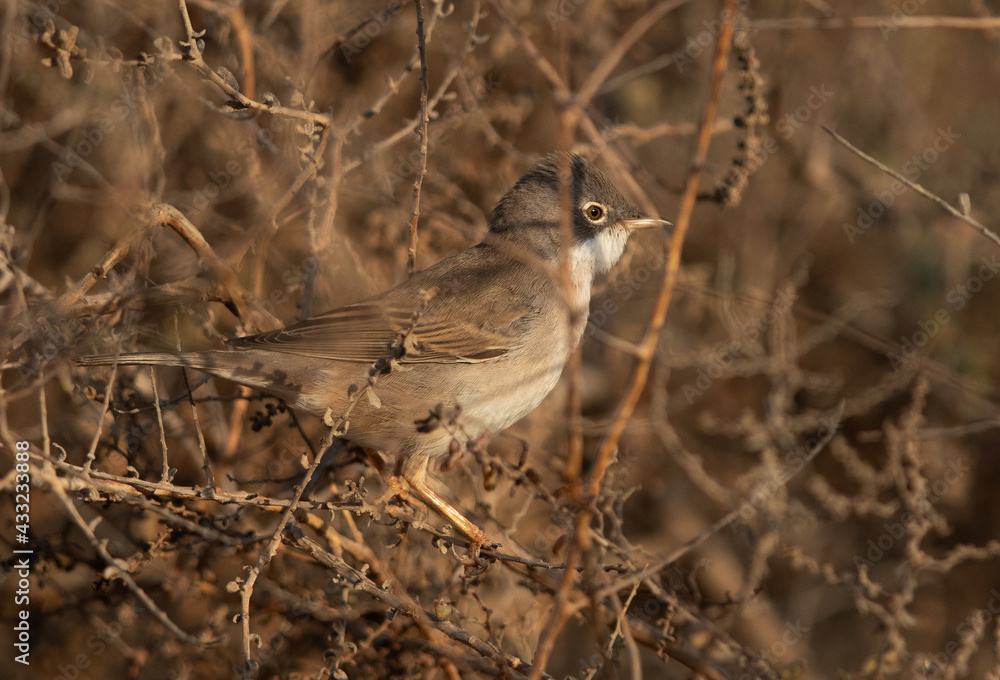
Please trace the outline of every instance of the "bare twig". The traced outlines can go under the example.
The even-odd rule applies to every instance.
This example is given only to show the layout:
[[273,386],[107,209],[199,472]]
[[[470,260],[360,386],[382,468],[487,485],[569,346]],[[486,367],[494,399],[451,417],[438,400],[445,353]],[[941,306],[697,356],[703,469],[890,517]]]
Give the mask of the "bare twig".
[[836,141],[844,146],[853,153],[903,184],[922,196],[942,207],[946,212],[972,227],[977,232],[1000,247],[1000,236],[986,227],[978,221],[951,205],[946,201],[865,153],[853,145],[835,131],[824,125],[823,129],[831,135]]
[[[382,111],[391,98],[398,94],[401,86],[405,80],[414,70],[421,58],[421,42],[413,48],[411,55],[397,77],[387,79],[387,89],[375,99],[373,103],[366,108],[353,119],[351,123],[341,126],[345,130],[344,135],[345,139],[357,133],[362,125],[376,116]],[[423,47],[430,43],[438,21],[445,11],[442,3],[438,2],[434,6],[424,32]],[[399,141],[415,130],[421,121],[419,114],[402,129],[378,143],[384,148]],[[354,163],[361,163],[361,158],[345,164],[345,173],[355,167]],[[428,111],[433,111],[435,102],[434,101],[428,106]],[[370,152],[366,152],[365,158],[369,157]],[[446,88],[448,84],[443,84],[441,88]]]
[[[101,492],[131,500],[151,496],[155,498],[176,499],[203,502],[206,498],[205,490],[200,487],[182,486],[166,482],[154,482],[135,477],[126,477],[103,472],[95,469],[88,474],[83,468],[51,457],[48,462],[60,473],[73,479],[66,487],[72,491],[80,491],[91,487]],[[273,512],[282,510],[292,505],[292,500],[263,496],[256,493],[241,491],[230,491],[220,488],[211,493],[211,500],[218,505],[233,505]],[[345,501],[299,501],[299,507],[315,510],[330,510],[347,508],[363,510],[363,506],[358,500]]]
[[182,641],[200,647],[213,646],[223,641],[218,638],[202,639],[191,635],[179,628],[136,582],[129,572],[128,564],[123,560],[116,558],[109,553],[104,542],[95,535],[93,528],[96,524],[89,523],[81,516],[72,499],[67,495],[62,482],[56,475],[53,468],[47,459],[37,456],[42,466],[35,469],[38,479],[48,484],[65,509],[68,515],[84,534],[92,547],[107,565],[106,578],[120,578],[152,614],[158,620],[172,633]]
[[[485,640],[471,634],[447,620],[438,620],[429,612],[417,606],[415,602],[375,583],[363,572],[349,565],[341,558],[326,551],[317,543],[303,534],[301,530],[294,526],[289,526],[286,532],[293,544],[310,555],[320,563],[336,572],[340,580],[344,581],[350,588],[367,594],[425,626],[432,626],[448,636],[498,664],[502,669],[507,668],[521,674],[535,673],[537,667],[517,657],[506,654]],[[553,680],[551,675],[539,672],[538,677],[547,680]]]
[[[259,550],[257,562],[250,570],[246,579],[237,579],[241,610],[240,619],[243,660],[243,675],[246,680],[252,680],[257,671],[257,664],[251,657],[251,642],[254,638],[250,631],[250,601],[252,597],[254,585],[265,567],[276,554],[283,533],[290,523],[296,510],[299,506],[304,492],[323,459],[323,455],[316,455],[306,472],[302,483],[296,486],[291,500],[286,508],[266,545]],[[336,427],[331,426],[320,447],[320,451],[326,451],[332,443],[336,435]]]
[[[218,279],[228,294],[228,299],[238,317],[253,331],[273,330],[281,326],[280,322],[253,299],[249,292],[242,287],[234,270],[225,260],[218,256],[199,230],[180,210],[169,204],[158,204],[151,207],[150,220],[154,226],[170,226],[210,268],[214,278]],[[248,299],[252,304],[248,305]]]
[[769,30],[790,30],[813,29],[833,30],[846,29],[879,29],[885,31],[891,31],[898,28],[909,29],[922,29],[937,28],[975,30],[992,30],[1000,28],[1000,17],[968,17],[907,15],[900,13],[889,16],[817,17],[760,18],[753,21],[754,31]]
[[[445,74],[435,93],[429,99],[427,109],[429,117],[433,117],[437,106],[446,95],[452,82],[459,73],[468,55],[484,40],[475,34],[483,15],[480,11],[480,0],[473,2],[473,14],[467,25],[468,39],[465,43],[463,50],[454,56],[449,69]],[[369,160],[377,156],[406,138],[415,131],[420,123],[420,117],[409,120],[397,131],[388,135],[366,149],[361,156],[344,162],[344,173],[350,172]],[[439,3],[428,22],[425,37],[425,44],[430,42],[433,27],[443,11],[441,7],[444,3]],[[378,111],[384,102],[377,108],[373,107],[361,115],[368,118]],[[414,59],[419,55],[415,54],[407,65],[405,73],[412,71]],[[361,119],[355,125],[360,125]],[[350,126],[353,131],[356,126]]]
[[413,186],[412,211],[409,226],[409,245],[407,253],[407,272],[410,277],[416,272],[417,227],[420,213],[420,196],[423,179],[426,173],[428,148],[427,130],[429,118],[428,109],[428,75],[423,14],[422,0],[415,0],[417,23],[416,31],[420,61],[420,72],[419,77],[421,85],[419,134],[420,138],[420,165]]
[[[694,537],[667,555],[650,564],[639,571],[624,577],[597,592],[594,596],[601,599],[654,575],[664,568],[672,564],[727,526],[740,520],[740,514],[743,508],[741,506],[731,511]],[[833,431],[828,433],[801,459],[793,470],[782,473],[780,480],[781,484],[786,484],[804,470],[825,449],[837,432]],[[844,412],[844,405],[840,404],[833,419],[836,423],[840,423]],[[756,488],[747,498],[753,498],[757,492]]]
[[721,86],[728,59],[735,17],[736,0],[727,0],[723,13],[722,29],[716,44],[709,96],[701,119],[698,137],[673,235],[669,245],[669,253],[663,281],[652,316],[639,346],[640,354],[624,397],[620,402],[610,429],[599,450],[586,491],[591,499],[596,498],[621,436],[637,404],[648,377],[650,367],[678,275],[681,251],[694,208],[702,169],[712,136],[712,124],[715,120]]
[[[91,473],[93,463],[96,457],[96,452],[102,431],[104,419],[108,412],[112,392],[117,372],[117,364],[114,364],[105,391],[105,398],[103,402],[101,414],[93,440],[85,458],[84,473],[88,475]],[[43,389],[40,393],[44,393]]]
[[159,397],[158,387],[158,383],[154,366],[150,366],[149,370],[152,387],[154,403],[157,416],[157,421],[160,438],[162,460],[161,477],[161,482],[169,482],[171,476],[169,472],[168,451],[165,435],[162,410]]
[[211,83],[232,100],[227,104],[233,108],[251,110],[257,113],[264,112],[310,122],[325,128],[330,126],[332,122],[331,115],[273,104],[258,102],[242,93],[231,79],[211,69],[202,57],[202,38],[206,31],[195,31],[189,16],[185,0],[179,0],[179,6],[187,37],[187,40],[180,43],[184,50],[182,59],[193,66],[203,79]]
[[590,74],[575,96],[575,101],[578,106],[585,107],[599,90],[613,70],[625,55],[643,35],[651,29],[658,21],[671,12],[692,0],[661,0],[633,23],[626,32],[616,42],[612,49],[607,52]]

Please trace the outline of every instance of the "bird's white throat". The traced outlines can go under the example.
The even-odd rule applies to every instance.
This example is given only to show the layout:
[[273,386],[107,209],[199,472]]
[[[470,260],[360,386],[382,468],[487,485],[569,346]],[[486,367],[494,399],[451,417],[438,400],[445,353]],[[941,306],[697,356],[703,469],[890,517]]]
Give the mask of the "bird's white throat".
[[600,230],[594,237],[573,245],[571,249],[570,262],[572,283],[576,294],[574,302],[577,306],[586,308],[589,304],[591,288],[595,274],[608,272],[618,261],[623,253],[629,234],[625,228],[612,228]]

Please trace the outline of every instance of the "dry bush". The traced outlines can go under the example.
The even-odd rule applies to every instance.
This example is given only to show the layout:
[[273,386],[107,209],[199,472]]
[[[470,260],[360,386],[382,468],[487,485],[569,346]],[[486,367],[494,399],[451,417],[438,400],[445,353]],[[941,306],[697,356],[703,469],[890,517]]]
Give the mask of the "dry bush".
[[[643,3],[625,0],[427,4],[423,6],[429,117],[425,146],[420,137],[421,61],[413,2],[189,2],[193,40],[175,3],[9,2],[3,5],[0,233],[4,363],[0,408],[3,484],[2,649],[12,651],[20,611],[30,612],[30,667],[10,662],[18,678],[185,677],[1000,678],[997,453],[998,244],[969,223],[998,212],[999,27],[985,2],[757,3],[738,15],[700,184],[688,183],[695,137],[712,92],[712,53],[726,24],[720,3]],[[667,243],[653,233],[635,236],[624,261],[596,291],[581,365],[529,418],[435,474],[452,498],[504,545],[477,563],[437,515],[382,497],[386,485],[349,446],[320,457],[329,428],[250,391],[179,369],[80,369],[72,359],[96,351],[206,347],[374,294],[405,278],[415,182],[420,179],[418,269],[479,241],[496,198],[536,159],[561,144],[597,161],[634,201],[672,220],[685,213],[685,183],[698,193],[676,285],[663,293]],[[848,151],[821,124],[954,205],[954,217]],[[29,442],[30,521],[17,517],[15,452]],[[670,313],[646,355],[637,344],[667,293]],[[642,365],[650,369],[633,414],[619,409]],[[29,606],[16,600],[25,572],[14,568],[30,548]],[[307,468],[322,463],[300,501]],[[582,440],[581,466],[567,453]],[[618,448],[607,437],[624,423]]]

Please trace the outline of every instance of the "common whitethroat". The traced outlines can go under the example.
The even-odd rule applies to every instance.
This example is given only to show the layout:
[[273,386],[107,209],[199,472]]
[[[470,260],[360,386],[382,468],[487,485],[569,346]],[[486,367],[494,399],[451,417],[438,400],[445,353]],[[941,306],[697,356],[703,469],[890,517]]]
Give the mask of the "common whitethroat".
[[[296,409],[337,418],[350,411],[345,437],[367,449],[395,455],[396,471],[414,491],[478,544],[486,540],[483,532],[427,484],[428,461],[446,455],[457,430],[463,442],[503,430],[533,410],[554,387],[584,331],[594,276],[607,271],[620,259],[632,230],[670,226],[670,222],[641,215],[597,168],[577,155],[561,157],[569,165],[571,226],[567,240],[558,178],[560,157],[552,154],[526,173],[496,204],[484,241],[422,271],[381,295],[318,315],[278,330],[228,340],[232,349],[176,353],[142,352],[82,357],[77,362],[86,366],[121,364],[179,366],[200,370],[275,395]],[[441,422],[441,413],[457,414],[452,423]],[[562,276],[566,240],[568,277]],[[358,397],[360,388],[374,393]]]

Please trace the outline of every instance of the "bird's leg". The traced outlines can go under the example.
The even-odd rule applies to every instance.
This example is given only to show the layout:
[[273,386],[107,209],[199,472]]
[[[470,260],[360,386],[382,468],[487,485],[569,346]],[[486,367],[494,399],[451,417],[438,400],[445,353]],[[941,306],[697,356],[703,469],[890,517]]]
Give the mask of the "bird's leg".
[[362,446],[362,448],[369,462],[375,469],[382,478],[386,485],[386,491],[376,500],[376,504],[380,504],[391,498],[399,498],[405,502],[407,494],[405,489],[401,483],[398,475],[389,473],[380,452]]
[[427,466],[429,461],[428,456],[412,455],[405,458],[397,464],[396,474],[389,473],[380,453],[365,447],[364,451],[369,461],[386,483],[387,489],[379,500],[396,497],[406,501],[409,494],[400,480],[405,480],[407,488],[442,516],[449,521],[471,540],[470,550],[478,557],[479,548],[484,545],[500,544],[489,540],[485,532],[463,515],[461,511],[430,488],[426,481]]
[[426,481],[426,475],[429,458],[424,455],[407,456],[398,466],[399,473],[406,481],[411,489],[426,503],[448,520],[470,539],[472,544],[470,548],[474,555],[478,555],[479,547],[491,544],[485,532],[463,515],[461,511],[430,488]]
[[474,552],[478,552],[478,547],[491,544],[485,532],[463,515],[460,510],[455,507],[435,492],[425,483],[407,479],[408,483],[414,492],[443,516],[451,522],[464,534],[468,536],[473,545]]
[[302,498],[311,498],[313,493],[328,469],[333,466],[340,452],[343,451],[346,445],[344,440],[338,438],[324,451],[320,454],[323,459],[302,493]]

